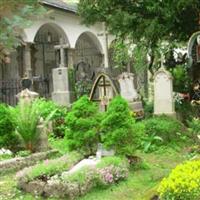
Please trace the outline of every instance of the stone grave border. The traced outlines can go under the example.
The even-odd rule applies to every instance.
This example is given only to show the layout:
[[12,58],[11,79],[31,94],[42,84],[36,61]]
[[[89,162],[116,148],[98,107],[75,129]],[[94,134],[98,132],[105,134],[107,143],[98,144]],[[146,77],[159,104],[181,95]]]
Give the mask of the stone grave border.
[[35,153],[30,155],[26,157],[18,157],[6,160],[1,161],[0,164],[0,174],[3,173],[11,171],[16,171],[32,165],[36,164],[38,161],[46,159],[52,156],[57,154],[58,152],[58,150],[48,150],[50,151]]

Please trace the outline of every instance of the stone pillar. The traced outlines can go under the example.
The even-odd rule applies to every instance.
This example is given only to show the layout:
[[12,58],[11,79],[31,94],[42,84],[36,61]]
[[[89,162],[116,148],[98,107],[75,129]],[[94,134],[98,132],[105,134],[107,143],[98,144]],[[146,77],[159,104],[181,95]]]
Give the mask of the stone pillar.
[[75,62],[75,48],[68,48],[67,51],[67,59],[68,63],[67,64],[68,68],[73,69]]
[[104,22],[103,24],[103,30],[104,28],[103,35],[104,49],[104,67],[107,68],[109,67],[109,63],[108,52],[108,36],[106,30],[106,26]]
[[31,59],[31,43],[26,43],[24,50],[24,72],[27,74],[28,78],[31,78],[32,76]]

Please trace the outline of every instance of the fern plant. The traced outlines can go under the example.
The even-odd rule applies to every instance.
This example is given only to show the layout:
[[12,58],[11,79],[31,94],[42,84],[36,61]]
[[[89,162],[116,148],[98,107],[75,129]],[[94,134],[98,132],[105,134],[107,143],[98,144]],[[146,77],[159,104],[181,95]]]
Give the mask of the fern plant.
[[[32,153],[34,150],[34,146],[39,136],[36,130],[37,130],[37,125],[38,125],[41,118],[41,111],[38,106],[37,101],[36,101],[32,103],[26,103],[22,100],[21,100],[16,108],[11,108],[11,112],[13,117],[13,119],[16,125],[16,131],[19,136],[21,139],[26,149],[31,151]],[[50,119],[51,119],[55,112],[56,111],[52,111],[50,115],[47,117],[43,123],[46,125]]]

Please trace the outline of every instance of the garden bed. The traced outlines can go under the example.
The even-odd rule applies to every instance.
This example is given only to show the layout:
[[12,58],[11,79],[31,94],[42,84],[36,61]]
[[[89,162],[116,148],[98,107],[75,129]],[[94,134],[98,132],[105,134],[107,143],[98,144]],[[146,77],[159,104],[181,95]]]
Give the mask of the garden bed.
[[39,161],[47,159],[54,155],[58,153],[58,151],[56,150],[49,150],[51,151],[35,153],[30,155],[31,156],[23,157],[18,157],[6,160],[0,161],[0,174],[3,173],[11,171],[16,171],[35,164]]
[[[128,175],[128,168],[129,166],[127,160],[123,160],[117,157],[108,157],[99,162],[96,167],[94,166],[90,166],[84,167],[72,173],[68,173],[69,169],[73,167],[76,163],[80,157],[75,158],[74,156],[68,155],[55,160],[49,161],[50,163],[46,165],[47,171],[41,170],[45,165],[42,166],[41,164],[36,166],[27,168],[17,173],[18,187],[24,191],[30,193],[34,195],[39,195],[44,197],[65,198],[70,199],[74,199],[87,193],[93,188],[98,186],[105,187],[124,179],[126,179]],[[60,168],[55,167],[55,163],[60,166]]]

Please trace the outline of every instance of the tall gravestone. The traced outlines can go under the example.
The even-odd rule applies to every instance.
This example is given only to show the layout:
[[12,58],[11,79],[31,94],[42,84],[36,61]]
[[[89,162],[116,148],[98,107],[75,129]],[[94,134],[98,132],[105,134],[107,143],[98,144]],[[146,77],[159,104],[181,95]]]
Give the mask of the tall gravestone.
[[130,108],[136,113],[136,117],[138,118],[143,117],[144,113],[142,103],[140,99],[138,94],[134,85],[134,74],[126,72],[125,72],[120,75],[119,74],[118,80],[120,87],[120,94],[123,98],[127,100]]
[[175,116],[174,102],[173,97],[173,86],[172,75],[162,67],[156,73],[154,77],[154,114],[157,115],[165,114],[168,115]]
[[60,64],[58,68],[53,69],[53,87],[52,100],[58,104],[61,105],[66,106],[70,105],[72,96],[70,91],[69,80],[69,70],[66,66],[65,61],[65,49],[69,47],[68,44],[63,44],[62,38],[60,41],[60,45],[56,45],[55,48],[60,50]]

